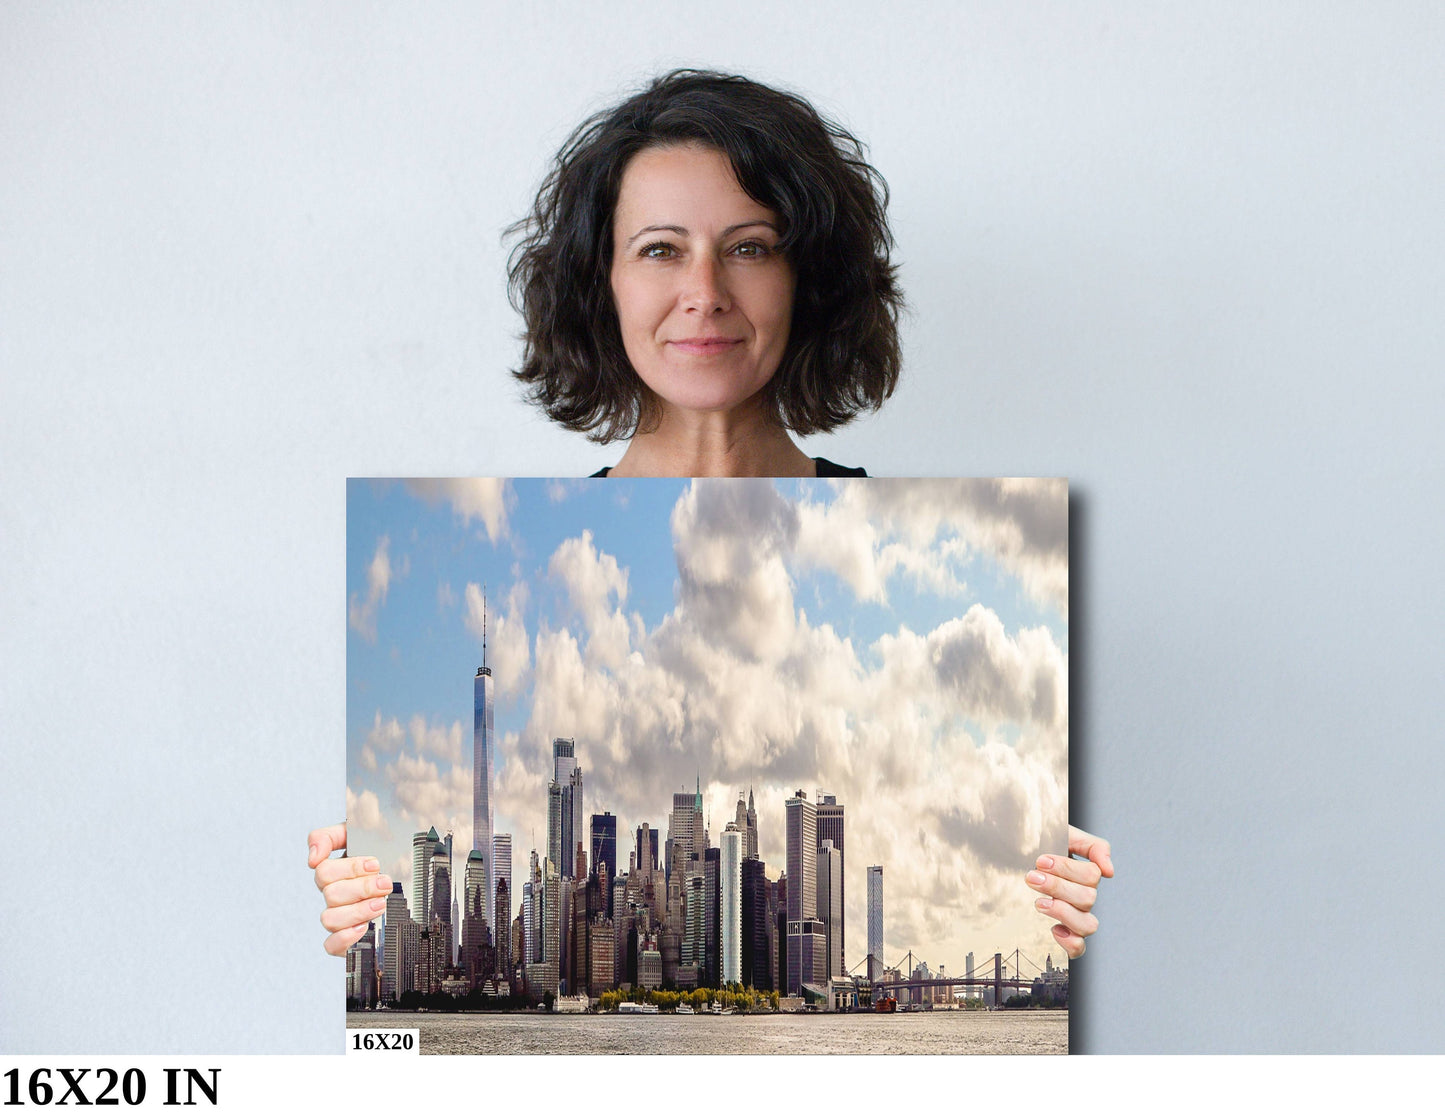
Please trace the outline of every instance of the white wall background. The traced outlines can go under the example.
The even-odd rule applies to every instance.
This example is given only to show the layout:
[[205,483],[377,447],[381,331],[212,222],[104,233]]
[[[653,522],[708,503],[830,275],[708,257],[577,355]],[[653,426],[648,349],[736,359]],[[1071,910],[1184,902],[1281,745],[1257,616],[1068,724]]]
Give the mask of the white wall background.
[[1440,719],[1445,532],[1437,429],[1445,418],[1444,10],[1422,4],[918,4],[889,19],[867,4],[633,4],[603,19],[591,5],[64,5],[10,2],[0,9],[0,864],[0,1051],[175,1053],[340,1050],[342,965],[320,951],[319,900],[304,866],[304,832],[343,815],[344,478],[350,475],[583,475],[618,456],[532,418],[508,382],[519,324],[504,302],[502,228],[523,214],[551,154],[576,121],[658,70],[684,63],[741,71],[801,91],[864,137],[893,191],[892,213],[909,300],[906,381],[884,412],[808,449],[887,475],[1066,474],[1074,482],[1074,820],[1114,839],[1119,873],[1098,909],[1105,927],[1076,971],[1075,1048],[1098,1051],[1439,1051],[1445,1042],[1438,988]]

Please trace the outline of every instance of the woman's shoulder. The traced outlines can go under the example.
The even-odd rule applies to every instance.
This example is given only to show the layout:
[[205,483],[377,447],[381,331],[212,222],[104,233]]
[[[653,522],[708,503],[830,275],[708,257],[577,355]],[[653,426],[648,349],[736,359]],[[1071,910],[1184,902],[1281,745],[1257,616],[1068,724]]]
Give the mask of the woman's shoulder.
[[[818,457],[813,459],[816,467],[816,476],[820,478],[829,477],[868,477],[866,469],[845,467],[824,458]],[[610,467],[604,467],[590,476],[594,478],[604,478],[609,475]]]
[[821,457],[813,458],[817,471],[816,475],[820,478],[827,477],[868,477],[866,469],[845,467]]

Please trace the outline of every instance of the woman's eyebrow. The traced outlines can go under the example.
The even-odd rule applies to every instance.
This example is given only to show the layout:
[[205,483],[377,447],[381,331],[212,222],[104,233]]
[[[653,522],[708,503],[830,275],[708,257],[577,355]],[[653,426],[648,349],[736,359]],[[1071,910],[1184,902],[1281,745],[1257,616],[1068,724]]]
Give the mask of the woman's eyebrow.
[[[651,225],[641,229],[630,237],[624,244],[624,248],[629,247],[636,240],[645,234],[655,232],[670,232],[680,236],[685,237],[689,235],[688,230],[683,227],[675,225]],[[722,231],[722,237],[727,237],[743,229],[757,226],[766,227],[781,235],[780,231],[773,222],[762,219],[758,219],[729,226]]]

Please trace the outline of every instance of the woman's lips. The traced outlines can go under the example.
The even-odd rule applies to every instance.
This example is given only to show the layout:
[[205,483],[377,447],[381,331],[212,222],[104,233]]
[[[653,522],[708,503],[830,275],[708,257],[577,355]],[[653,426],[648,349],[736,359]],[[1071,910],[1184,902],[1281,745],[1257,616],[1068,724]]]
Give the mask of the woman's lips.
[[742,339],[732,338],[699,337],[674,340],[668,343],[682,352],[694,355],[707,356],[725,352],[742,343]]

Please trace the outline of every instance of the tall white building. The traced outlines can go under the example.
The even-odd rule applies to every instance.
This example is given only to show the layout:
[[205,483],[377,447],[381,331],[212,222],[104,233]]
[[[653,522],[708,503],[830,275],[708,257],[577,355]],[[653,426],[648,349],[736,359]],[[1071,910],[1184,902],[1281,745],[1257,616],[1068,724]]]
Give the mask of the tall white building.
[[836,977],[845,974],[843,934],[843,899],[842,886],[843,860],[841,851],[835,848],[831,839],[823,839],[817,851],[817,916],[824,924],[825,946],[828,978]]
[[720,835],[720,915],[721,979],[724,984],[741,982],[741,910],[742,890],[741,867],[743,858],[745,837],[735,824],[729,824]]
[[867,923],[868,975],[871,981],[880,981],[884,966],[883,899],[883,866],[868,866],[867,871]]

